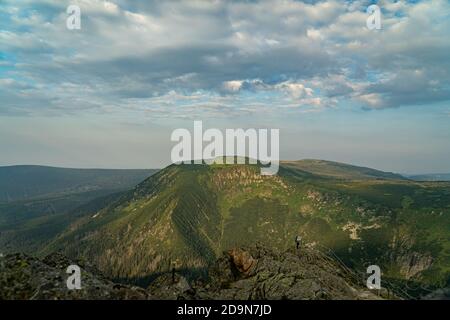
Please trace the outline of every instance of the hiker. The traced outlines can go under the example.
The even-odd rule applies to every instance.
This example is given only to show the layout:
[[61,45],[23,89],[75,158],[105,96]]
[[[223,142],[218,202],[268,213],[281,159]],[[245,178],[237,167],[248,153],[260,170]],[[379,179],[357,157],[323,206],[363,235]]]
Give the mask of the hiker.
[[295,240],[296,244],[297,251],[301,246],[302,238],[299,236],[297,236]]

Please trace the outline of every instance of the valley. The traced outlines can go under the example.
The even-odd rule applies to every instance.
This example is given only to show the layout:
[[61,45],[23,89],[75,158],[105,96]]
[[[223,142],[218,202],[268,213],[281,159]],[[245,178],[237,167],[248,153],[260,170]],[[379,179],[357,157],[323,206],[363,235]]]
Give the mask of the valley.
[[36,166],[12,166],[8,167],[0,167],[0,252],[5,253],[19,251],[29,253],[36,253],[49,241],[55,237],[72,223],[84,215],[93,214],[108,204],[125,191],[131,188],[158,170],[116,170],[94,169],[71,169]]

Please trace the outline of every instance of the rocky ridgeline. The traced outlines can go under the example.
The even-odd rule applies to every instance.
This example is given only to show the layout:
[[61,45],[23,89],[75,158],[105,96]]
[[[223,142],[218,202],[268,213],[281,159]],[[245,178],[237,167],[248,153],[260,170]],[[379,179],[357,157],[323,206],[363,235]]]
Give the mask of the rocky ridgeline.
[[198,294],[199,298],[208,297],[215,299],[287,299],[291,300],[304,299],[378,299],[378,297],[370,292],[359,284],[354,282],[339,265],[330,258],[315,249],[303,248],[299,251],[294,249],[279,253],[258,245],[254,247],[233,249],[225,253],[210,270],[211,284],[206,289],[200,288]]
[[[0,299],[379,299],[376,295],[351,280],[340,266],[331,259],[312,249],[302,248],[299,252],[293,249],[283,253],[277,253],[258,246],[246,248],[236,248],[224,253],[209,270],[209,279],[205,281],[198,280],[190,282],[180,274],[164,274],[155,279],[147,289],[115,283],[102,276],[94,267],[80,261],[72,261],[59,254],[53,254],[41,260],[21,254],[12,254],[0,258]],[[82,269],[82,290],[68,290],[66,286],[66,267],[71,264],[78,264]]]

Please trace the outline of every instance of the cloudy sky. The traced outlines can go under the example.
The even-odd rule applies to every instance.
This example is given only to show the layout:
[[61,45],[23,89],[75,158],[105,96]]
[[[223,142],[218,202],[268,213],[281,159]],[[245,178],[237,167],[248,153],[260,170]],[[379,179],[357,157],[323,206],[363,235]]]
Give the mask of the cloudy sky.
[[[414,1],[315,1],[309,0],[211,1],[51,0],[0,0],[0,165],[23,164],[41,164],[76,167],[146,168],[163,166],[170,163],[171,133],[174,128],[192,128],[194,120],[203,120],[205,127],[230,128],[279,128],[281,159],[317,158],[339,161],[404,173],[450,172],[450,2],[446,0]],[[376,2],[382,10],[382,30],[369,30],[366,25],[367,7]],[[81,8],[81,30],[70,30],[66,28],[67,8],[72,3]]]

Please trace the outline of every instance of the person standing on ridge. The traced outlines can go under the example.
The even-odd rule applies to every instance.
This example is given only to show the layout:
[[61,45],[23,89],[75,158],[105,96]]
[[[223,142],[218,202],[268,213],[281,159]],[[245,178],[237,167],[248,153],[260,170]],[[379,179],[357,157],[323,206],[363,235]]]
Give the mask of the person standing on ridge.
[[301,246],[302,239],[301,236],[297,235],[296,240],[295,238],[296,246],[296,247],[298,251]]

